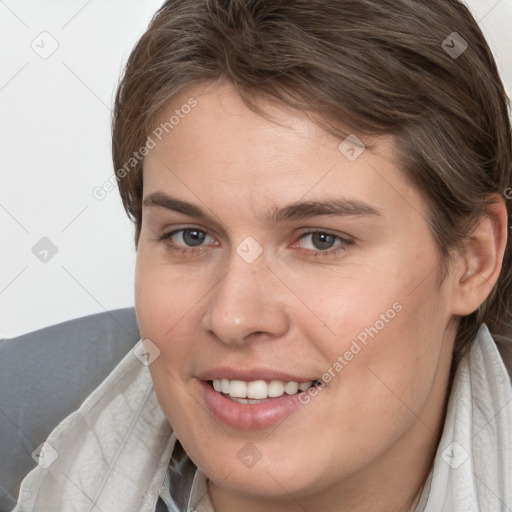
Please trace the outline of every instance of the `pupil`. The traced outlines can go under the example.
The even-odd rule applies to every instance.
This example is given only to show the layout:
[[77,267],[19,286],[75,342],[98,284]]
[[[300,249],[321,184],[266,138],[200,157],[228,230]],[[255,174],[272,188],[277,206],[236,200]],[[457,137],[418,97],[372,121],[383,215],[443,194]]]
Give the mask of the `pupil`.
[[335,241],[335,236],[324,233],[314,233],[312,236],[312,241],[314,246],[318,249],[329,249],[333,246]]
[[183,233],[183,239],[186,244],[190,246],[196,246],[201,245],[205,238],[205,233],[197,230],[185,230]]

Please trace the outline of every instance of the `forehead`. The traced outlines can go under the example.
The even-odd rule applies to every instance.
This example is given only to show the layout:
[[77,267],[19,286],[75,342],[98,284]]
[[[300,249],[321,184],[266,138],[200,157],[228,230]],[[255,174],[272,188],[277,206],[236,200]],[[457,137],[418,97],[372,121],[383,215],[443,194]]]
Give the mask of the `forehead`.
[[[212,206],[229,201],[247,205],[267,204],[272,203],[276,206],[301,199],[319,200],[333,193],[366,200],[382,206],[393,205],[400,201],[410,209],[409,202],[422,202],[419,196],[404,177],[396,161],[395,142],[392,136],[374,136],[370,140],[359,135],[365,142],[371,141],[371,151],[355,144],[356,157],[346,152],[353,140],[335,136],[322,129],[305,114],[284,106],[263,102],[259,106],[265,112],[264,116],[249,109],[229,82],[218,85],[199,85],[186,90],[176,97],[162,110],[155,124],[158,137],[152,136],[157,145],[144,159],[144,196],[160,190],[170,190],[189,199],[207,199]],[[351,135],[349,126],[341,128]]]

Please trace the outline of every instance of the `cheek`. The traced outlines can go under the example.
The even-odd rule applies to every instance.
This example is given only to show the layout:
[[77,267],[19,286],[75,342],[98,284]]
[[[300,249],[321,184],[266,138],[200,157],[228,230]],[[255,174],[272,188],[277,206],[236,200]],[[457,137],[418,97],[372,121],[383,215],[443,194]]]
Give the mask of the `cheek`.
[[154,268],[139,257],[137,264],[135,292],[135,304],[138,321],[142,338],[148,338],[160,349],[160,355],[149,367],[156,395],[161,408],[180,439],[187,430],[187,425],[196,425],[198,420],[190,401],[190,395],[186,392],[183,383],[187,376],[190,356],[190,331],[185,332],[186,327],[191,325],[189,318],[193,311],[190,294],[186,294],[186,288],[178,279],[167,276],[163,267]]
[[402,428],[415,419],[410,410],[419,411],[426,402],[435,377],[449,318],[446,291],[438,284],[436,271],[425,279],[433,264],[406,265],[397,258],[394,266],[389,265],[386,273],[378,274],[369,270],[360,272],[323,281],[322,292],[311,293],[314,284],[306,279],[296,285],[297,294],[308,298],[309,312],[302,308],[296,319],[302,338],[307,339],[321,349],[327,362],[322,379],[328,383],[329,394],[332,398],[331,411],[339,410],[340,420],[351,432],[363,432],[374,439],[380,422]]
[[183,382],[189,374],[191,349],[191,342],[194,338],[194,332],[190,330],[190,326],[197,326],[199,322],[195,307],[198,301],[191,286],[192,282],[185,279],[167,266],[156,263],[146,256],[143,250],[139,251],[136,268],[135,285],[135,306],[141,337],[150,339],[160,350],[160,355],[149,367],[158,399],[171,424],[175,425],[175,416],[187,410],[186,397],[182,396]]
[[[143,337],[150,338],[155,344],[160,345],[164,340],[172,338],[177,345],[183,337],[175,335],[182,327],[182,323],[190,323],[190,317],[195,315],[195,310],[202,297],[201,288],[202,276],[198,275],[191,280],[190,271],[186,272],[179,267],[173,267],[162,262],[149,253],[144,247],[140,247],[137,258],[135,278],[135,307],[139,326]],[[167,348],[159,346],[161,350]]]
[[181,422],[178,417],[186,416],[191,407],[189,394],[184,391],[183,383],[190,379],[193,354],[200,349],[201,302],[208,288],[204,283],[205,277],[199,272],[191,280],[190,271],[168,265],[150,255],[141,243],[137,258],[135,280],[135,307],[141,337],[150,339],[160,350],[160,356],[149,366],[158,399],[172,426]]

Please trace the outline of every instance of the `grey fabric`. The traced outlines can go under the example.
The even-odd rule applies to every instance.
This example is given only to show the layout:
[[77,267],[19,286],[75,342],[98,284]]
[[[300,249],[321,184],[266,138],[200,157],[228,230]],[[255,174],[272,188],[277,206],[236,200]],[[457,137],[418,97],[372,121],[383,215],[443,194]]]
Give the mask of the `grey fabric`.
[[82,402],[106,377],[128,351],[136,344],[140,337],[133,308],[129,308],[92,315],[66,322],[8,340],[0,340],[0,512],[8,512],[14,507],[21,480],[36,464],[31,455],[60,421],[79,407]]
[[170,512],[170,510],[160,496],[156,505],[155,512]]
[[186,512],[190,497],[194,478],[197,468],[183,448],[178,439],[173,450],[166,479],[166,490],[163,491],[156,510],[158,512],[158,507],[162,501],[167,508],[161,509],[167,512]]

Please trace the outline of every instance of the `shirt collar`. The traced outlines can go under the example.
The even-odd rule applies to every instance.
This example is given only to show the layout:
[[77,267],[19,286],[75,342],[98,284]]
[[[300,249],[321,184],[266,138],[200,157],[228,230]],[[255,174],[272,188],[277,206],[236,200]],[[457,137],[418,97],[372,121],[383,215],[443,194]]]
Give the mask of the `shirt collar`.
[[171,436],[174,442],[174,448],[167,472],[165,480],[159,495],[161,499],[166,505],[169,512],[215,512],[208,495],[208,481],[205,474],[192,462],[173,432]]
[[187,512],[214,512],[214,510],[208,495],[208,482],[204,473],[199,469],[197,469],[195,474],[187,507]]

